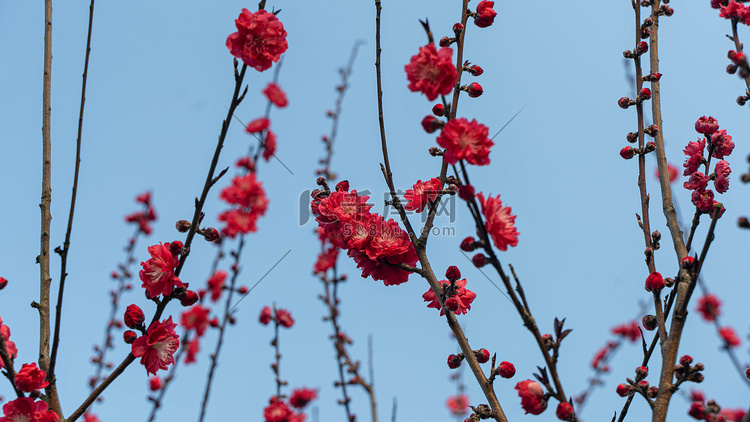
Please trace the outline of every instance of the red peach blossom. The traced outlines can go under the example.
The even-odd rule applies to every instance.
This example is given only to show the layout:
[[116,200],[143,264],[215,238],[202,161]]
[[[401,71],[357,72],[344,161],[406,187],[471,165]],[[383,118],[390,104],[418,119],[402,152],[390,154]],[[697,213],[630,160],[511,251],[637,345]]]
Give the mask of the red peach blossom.
[[188,287],[175,275],[174,271],[179,263],[179,259],[170,251],[170,243],[149,246],[148,251],[151,256],[149,260],[140,263],[143,269],[138,274],[149,297],[155,298],[159,295],[169,296],[172,292],[174,288]]
[[442,48],[438,52],[434,44],[429,44],[420,48],[418,54],[411,57],[410,63],[405,66],[405,69],[409,83],[408,88],[413,92],[421,92],[426,95],[429,101],[433,101],[440,95],[448,95],[453,89],[457,79],[457,71],[453,63],[452,58],[453,50],[450,48]]
[[313,389],[305,388],[300,388],[298,389],[294,389],[289,399],[289,404],[293,407],[300,409],[304,408],[310,401],[314,400],[317,396],[317,391]]
[[278,323],[282,326],[286,328],[291,328],[295,322],[290,313],[290,312],[284,309],[276,309],[276,319]]
[[245,131],[248,133],[259,133],[265,130],[270,126],[270,122],[268,118],[262,117],[257,119],[256,119],[251,122],[247,124]]
[[691,405],[689,410],[688,415],[698,420],[702,420],[706,419],[707,415],[708,415],[705,408],[704,403],[700,401],[694,401]]
[[36,401],[32,398],[28,397],[21,397],[7,403],[3,407],[3,412],[4,416],[0,418],[0,422],[59,422],[59,416],[53,411],[48,409],[47,403],[43,401]]
[[729,156],[732,152],[735,146],[732,140],[732,137],[725,132],[727,131],[722,129],[717,131],[711,135],[711,142],[714,146],[711,156],[715,158],[722,159],[726,156]]
[[222,270],[218,270],[210,277],[207,283],[208,288],[211,292],[211,296],[210,298],[212,302],[217,302],[221,296],[225,285],[225,281],[227,277],[227,272]]
[[455,416],[461,416],[465,415],[468,411],[469,407],[469,397],[465,394],[459,394],[454,396],[450,396],[446,401],[446,405],[451,413]]
[[132,344],[132,353],[134,357],[141,357],[140,363],[145,367],[148,373],[155,375],[158,370],[166,370],[169,364],[174,364],[174,354],[180,344],[179,337],[173,329],[178,325],[172,322],[171,315],[167,320],[153,322],[147,331],[147,334],[140,337]]
[[280,108],[284,108],[288,105],[288,101],[286,95],[279,85],[273,82],[269,82],[267,86],[263,91],[263,93],[269,101],[275,105]]
[[238,31],[229,35],[226,44],[232,55],[240,59],[247,65],[261,72],[270,68],[273,62],[278,62],[281,55],[287,50],[288,46],[286,39],[287,33],[282,24],[274,14],[262,10],[252,13],[248,9],[243,9],[239,17],[235,21]]
[[614,327],[611,331],[613,334],[622,336],[627,339],[632,343],[637,341],[641,339],[641,335],[636,322],[632,321],[629,323],[625,323],[621,325]]
[[259,322],[263,325],[267,325],[271,320],[272,316],[272,311],[270,307],[266,306],[262,308],[259,318]]
[[466,160],[469,164],[480,165],[486,165],[490,163],[489,154],[494,142],[488,138],[488,127],[479,123],[474,119],[470,121],[464,118],[451,119],[446,123],[437,139],[438,145],[446,149],[444,156],[445,160],[450,164],[454,164],[461,160]]
[[492,8],[494,7],[494,1],[480,1],[477,7],[474,17],[474,21],[475,25],[481,28],[484,28],[492,25],[497,14]]
[[728,178],[731,171],[728,162],[721,160],[716,163],[715,170],[715,187],[716,191],[720,193],[724,193],[728,190],[729,182]]
[[709,180],[707,176],[701,172],[697,171],[692,173],[688,181],[683,183],[683,188],[691,190],[703,190],[707,185]]
[[418,180],[411,189],[406,190],[403,198],[407,200],[407,204],[403,207],[407,210],[414,211],[418,213],[422,212],[429,202],[434,201],[442,190],[442,184],[439,179],[433,178],[424,182]]
[[145,316],[141,308],[134,304],[130,304],[126,309],[124,316],[124,321],[125,325],[129,328],[135,329],[139,327],[143,324],[145,320]]
[[717,317],[721,315],[720,308],[721,302],[714,294],[708,294],[701,297],[698,302],[697,310],[702,316],[704,320],[709,321],[714,321]]
[[718,122],[715,118],[710,116],[708,117],[702,115],[695,123],[695,128],[696,132],[708,135],[712,134],[717,131],[719,127]]
[[490,196],[485,199],[484,195],[481,192],[476,195],[481,206],[481,211],[485,218],[485,227],[488,233],[491,237],[494,245],[502,251],[506,251],[509,246],[514,247],[518,244],[518,238],[519,234],[514,225],[516,216],[511,215],[511,208],[503,206],[499,195],[495,197]]
[[[456,300],[457,308],[454,312],[457,315],[465,314],[469,310],[471,309],[471,304],[476,297],[475,293],[465,288],[467,283],[466,279],[456,280],[455,284],[456,288],[454,294],[447,298],[446,301],[451,298]],[[444,315],[444,311],[441,307],[437,298],[433,290],[430,289],[422,295],[425,302],[429,302],[427,306],[429,308],[440,309],[440,316]],[[444,294],[451,283],[446,280],[441,280],[440,282]]]
[[338,257],[339,248],[334,247],[330,247],[320,253],[314,266],[314,274],[319,275],[325,274],[328,270],[334,267]]
[[714,203],[714,194],[712,190],[707,189],[705,190],[696,190],[692,192],[691,199],[693,204],[702,212],[706,213],[712,210]]
[[211,309],[199,305],[195,305],[189,310],[182,313],[180,320],[180,325],[187,330],[195,330],[197,336],[202,336],[205,332],[208,326],[208,316]]
[[654,291],[659,291],[665,287],[665,283],[663,278],[660,273],[656,272],[652,272],[647,278],[645,282],[645,287],[648,292]]
[[273,157],[276,151],[277,145],[277,137],[275,133],[271,131],[267,131],[264,139],[262,157],[267,162]]
[[38,368],[36,363],[24,363],[16,375],[14,381],[15,385],[19,390],[30,393],[38,389],[44,388],[48,386],[49,382],[45,381],[46,376],[46,372]]
[[525,380],[518,383],[515,387],[521,400],[521,404],[526,413],[530,413],[534,415],[539,415],[547,408],[547,402],[544,398],[544,393],[540,384],[530,380]]
[[740,344],[740,340],[733,328],[727,326],[719,329],[719,334],[722,338],[728,347],[731,348],[738,347]]

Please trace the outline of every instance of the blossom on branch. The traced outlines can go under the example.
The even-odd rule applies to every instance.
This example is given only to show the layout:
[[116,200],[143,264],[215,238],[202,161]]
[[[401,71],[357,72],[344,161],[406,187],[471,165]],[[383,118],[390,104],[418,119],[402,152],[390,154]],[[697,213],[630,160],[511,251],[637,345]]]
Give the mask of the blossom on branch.
[[521,400],[521,405],[527,414],[530,413],[534,415],[539,415],[547,408],[547,402],[544,398],[544,393],[540,384],[530,380],[525,380],[518,383],[515,387]]
[[172,292],[174,288],[179,288],[188,287],[175,275],[174,271],[179,263],[179,258],[170,251],[170,242],[163,244],[161,243],[148,247],[148,251],[151,256],[149,260],[140,263],[143,269],[138,274],[149,297],[154,298],[160,295],[169,296]]
[[270,102],[280,108],[285,108],[288,104],[288,100],[284,92],[277,83],[270,82],[267,86],[262,92]]
[[457,79],[457,71],[452,59],[453,50],[450,48],[442,48],[438,51],[433,43],[420,47],[418,54],[411,57],[410,63],[405,66],[406,75],[409,82],[408,89],[414,92],[421,92],[426,95],[429,101],[433,101],[440,95],[448,95],[453,89]]
[[[471,308],[471,304],[476,297],[475,293],[465,288],[467,283],[466,279],[462,279],[455,282],[455,290],[451,291],[451,283],[447,280],[441,280],[440,283],[442,290],[441,295],[444,295],[444,303],[446,307],[457,315],[466,314]],[[445,313],[443,308],[442,308],[434,291],[431,288],[422,295],[425,302],[429,302],[427,306],[429,308],[439,309],[442,317]]]
[[140,337],[132,344],[132,353],[134,357],[141,357],[140,363],[145,366],[147,373],[155,375],[159,369],[166,370],[169,364],[174,364],[174,357],[173,356],[180,344],[179,337],[173,329],[178,325],[172,322],[171,315],[167,320],[153,322],[147,331],[147,334]]
[[238,31],[229,35],[227,39],[226,44],[232,55],[240,59],[247,65],[261,72],[270,68],[273,62],[278,62],[281,55],[287,50],[288,46],[286,39],[287,33],[282,24],[275,15],[262,10],[252,13],[247,9],[243,9],[241,13],[235,22]]
[[422,212],[429,202],[434,201],[442,190],[442,184],[439,179],[433,178],[424,182],[420,180],[410,189],[406,190],[403,198],[407,200],[407,204],[403,207],[407,210],[414,211],[418,213]]
[[45,381],[46,376],[46,372],[38,368],[36,363],[32,362],[33,363],[24,363],[16,375],[14,381],[16,387],[20,390],[29,393],[48,386],[49,382]]
[[485,227],[488,233],[491,237],[494,245],[502,251],[506,251],[509,246],[514,247],[518,244],[518,238],[519,234],[514,225],[516,216],[511,215],[511,208],[503,206],[499,195],[495,197],[490,196],[486,198],[481,192],[476,195],[481,206],[481,211],[485,218]]
[[494,142],[488,138],[489,128],[473,119],[470,121],[464,118],[451,119],[446,123],[437,139],[437,144],[446,149],[444,156],[445,160],[450,164],[454,164],[461,160],[466,160],[469,164],[480,165],[486,165],[490,163],[489,154]]
[[460,394],[449,397],[446,402],[446,405],[453,416],[461,416],[465,415],[468,411],[469,407],[469,397],[465,394]]
[[708,294],[701,297],[698,302],[697,310],[702,316],[704,320],[709,321],[714,321],[717,317],[721,315],[720,309],[721,301],[713,294]]
[[3,417],[0,417],[0,422],[59,422],[59,416],[54,412],[48,409],[47,403],[43,401],[36,401],[32,398],[28,397],[21,397],[7,403],[3,407]]

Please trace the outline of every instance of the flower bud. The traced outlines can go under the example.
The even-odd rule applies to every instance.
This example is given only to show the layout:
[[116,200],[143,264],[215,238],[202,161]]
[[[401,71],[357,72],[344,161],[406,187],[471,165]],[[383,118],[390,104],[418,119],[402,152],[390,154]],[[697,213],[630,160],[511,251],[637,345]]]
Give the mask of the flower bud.
[[141,308],[134,304],[128,306],[124,315],[124,319],[125,325],[129,328],[134,329],[138,328],[142,326],[145,320],[145,316]]
[[663,74],[656,72],[651,74],[650,74],[643,77],[643,80],[649,82],[658,82]]
[[459,197],[460,198],[464,200],[469,201],[473,199],[475,194],[475,190],[472,185],[462,185],[459,189],[458,193]]
[[[467,237],[461,242],[460,249],[466,252],[469,252],[473,251],[477,249],[478,245],[474,238],[470,236],[468,237]],[[460,196],[460,192],[459,190],[459,194]]]
[[653,19],[651,17],[647,17],[644,21],[642,25],[642,27],[646,28],[652,26],[654,23]]
[[548,349],[546,350],[551,350],[555,345],[555,343],[551,335],[549,334],[544,334],[542,337],[543,340],[546,348]]
[[442,150],[437,147],[432,146],[428,151],[430,155],[434,157],[438,156],[442,156],[443,154]]
[[695,128],[696,132],[707,135],[715,133],[719,128],[718,120],[711,116],[701,116],[695,123]]
[[685,355],[680,358],[680,364],[684,366],[688,366],[693,362],[693,358],[692,357],[688,355]]
[[635,143],[638,139],[638,134],[633,132],[629,132],[626,136],[627,141],[630,143]]
[[489,258],[486,257],[482,254],[480,253],[473,256],[472,259],[473,264],[478,268],[480,268],[484,266],[489,262]]
[[220,239],[220,236],[217,230],[214,228],[209,227],[203,230],[203,235],[206,241],[210,242],[214,242]]
[[484,348],[483,348],[473,352],[476,358],[479,363],[486,363],[489,359],[490,355],[488,350]]
[[650,292],[654,291],[658,292],[665,287],[665,283],[660,273],[656,272],[652,272],[647,278],[645,284],[645,289]]
[[739,96],[736,101],[738,105],[743,106],[744,106],[748,99],[748,97],[746,96]]
[[628,146],[629,147],[624,147],[620,152],[621,157],[627,160],[632,158],[634,157],[636,152],[635,148]]
[[640,37],[641,39],[645,39],[651,36],[651,30],[648,28],[642,28],[641,30]]
[[483,90],[480,84],[479,84],[475,82],[471,82],[473,83],[469,84],[466,90],[468,93],[469,97],[474,98],[481,96],[483,94]]
[[464,29],[464,28],[463,24],[459,23],[455,23],[452,28],[453,31],[456,36],[458,36]]
[[664,279],[665,285],[665,287],[671,288],[674,284],[675,282],[674,278],[670,277],[668,277]]
[[648,397],[654,399],[652,398],[656,398],[658,393],[658,387],[654,386],[650,386],[648,390]]
[[460,306],[460,304],[457,298],[455,297],[450,297],[445,300],[444,304],[446,309],[450,310],[451,312],[455,312],[459,310]]
[[645,315],[642,319],[642,324],[644,328],[648,331],[653,331],[657,326],[657,318],[653,315]]
[[4,289],[7,286],[8,282],[6,278],[0,277],[0,290]]
[[749,367],[746,371],[746,376],[749,380],[750,378],[750,369]]
[[684,269],[688,270],[692,270],[696,263],[695,257],[687,256],[681,261],[681,267]]
[[660,241],[661,237],[661,233],[657,230],[652,232],[652,242],[655,243]]
[[455,266],[449,266],[445,274],[446,278],[450,281],[454,281],[460,279],[461,277],[461,273],[459,269]]
[[655,137],[658,133],[658,128],[657,126],[652,124],[644,128],[644,133],[652,137]]
[[196,303],[199,299],[199,294],[194,291],[188,290],[184,292],[184,293],[180,299],[180,302],[182,306],[187,307],[191,306]]
[[643,380],[638,383],[638,388],[642,391],[647,391],[649,387],[649,385],[648,381]]
[[178,220],[176,223],[176,228],[178,232],[184,233],[190,230],[191,224],[189,221],[185,220]]
[[638,54],[642,54],[646,52],[647,52],[649,47],[647,42],[643,41],[640,41],[637,46],[636,51]]
[[726,73],[730,74],[734,74],[737,72],[738,68],[738,66],[732,63],[726,66]]
[[466,69],[470,74],[476,77],[477,76],[481,76],[479,75],[483,74],[483,70],[480,66],[476,65],[472,65]]
[[699,362],[694,365],[694,369],[697,371],[703,371],[705,368],[703,364]]
[[123,338],[126,344],[131,344],[137,339],[137,335],[134,331],[130,330],[128,330],[123,333]]
[[421,124],[424,130],[428,133],[433,133],[442,127],[444,123],[435,117],[430,115],[426,115],[422,121]]
[[259,321],[262,325],[266,325],[270,322],[272,315],[272,311],[270,307],[266,306],[261,310],[261,312],[259,317]]
[[652,94],[650,89],[648,88],[642,88],[638,96],[640,100],[647,100],[651,98]]
[[179,255],[183,252],[182,251],[184,245],[182,241],[177,240],[172,242],[171,241],[169,248],[170,252],[174,255]]
[[441,38],[439,42],[440,47],[447,47],[451,45],[452,43],[456,41],[456,39],[445,36]]
[[337,192],[348,192],[350,188],[350,186],[348,180],[342,180],[342,181],[336,184],[335,188]]
[[443,104],[438,103],[433,106],[432,111],[435,116],[440,117],[444,116],[444,112],[445,112]]
[[648,368],[644,366],[638,366],[635,371],[636,375],[642,378],[645,378],[648,374]]
[[558,404],[556,412],[556,416],[561,420],[566,421],[570,419],[574,411],[573,407],[570,403],[566,402],[562,402]]
[[505,361],[503,361],[497,369],[497,373],[502,377],[508,379],[512,378],[515,374],[516,370],[513,364],[509,362]]
[[648,142],[645,147],[645,151],[646,153],[654,151],[656,148],[656,146],[654,142]]
[[673,15],[674,11],[673,8],[669,7],[665,4],[664,4],[660,6],[660,8],[659,13],[663,14],[663,15],[668,17]]
[[634,391],[633,387],[627,384],[623,383],[617,386],[616,391],[619,396],[624,397],[631,395]]
[[703,382],[704,378],[704,376],[702,373],[698,372],[691,374],[687,379],[687,380],[692,382],[699,383]]
[[632,105],[636,104],[635,103],[634,101],[627,97],[622,97],[618,100],[618,104],[622,109],[626,109]]
[[464,359],[464,355],[460,353],[458,355],[450,354],[447,361],[449,368],[454,369],[458,368],[461,364],[462,360]]

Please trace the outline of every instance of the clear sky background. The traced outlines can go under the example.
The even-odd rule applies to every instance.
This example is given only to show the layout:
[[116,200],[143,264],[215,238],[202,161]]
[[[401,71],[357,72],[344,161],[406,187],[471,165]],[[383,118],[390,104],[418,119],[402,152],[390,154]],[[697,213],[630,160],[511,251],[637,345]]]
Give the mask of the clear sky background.
[[[518,246],[500,254],[501,262],[514,264],[540,328],[551,332],[554,317],[564,318],[573,332],[562,345],[559,369],[568,396],[585,390],[593,354],[610,338],[610,327],[642,316],[638,304],[651,298],[642,288],[648,270],[643,263],[643,237],[633,214],[639,211],[636,161],[618,157],[627,133],[637,128],[635,110],[620,110],[616,99],[633,95],[621,51],[633,48],[634,19],[629,0],[594,5],[557,1],[497,2],[498,17],[491,28],[468,27],[466,58],[486,70],[478,79],[486,92],[478,99],[462,98],[458,114],[489,126],[492,135],[523,107],[517,118],[495,139],[490,166],[469,170],[476,190],[500,196],[513,210],[520,235]],[[224,44],[242,7],[257,8],[255,1],[98,2],[96,6],[77,211],[70,255],[58,381],[64,413],[70,414],[88,394],[91,347],[100,340],[109,310],[110,272],[125,258],[122,249],[133,230],[122,217],[138,209],[132,198],[143,191],[152,190],[159,218],[152,236],[138,247],[137,262],[147,259],[147,245],[181,239],[173,223],[193,216],[193,198],[199,195],[233,87],[232,59]],[[243,255],[241,284],[252,285],[289,251],[285,259],[238,305],[237,324],[229,328],[206,420],[259,420],[276,386],[270,370],[272,329],[256,323],[261,307],[274,303],[291,311],[298,324],[282,333],[282,376],[293,386],[319,388],[318,421],[344,420],[339,391],[331,386],[337,374],[329,326],[322,320],[321,283],[310,273],[319,248],[312,223],[298,224],[300,195],[315,187],[316,160],[325,153],[319,138],[331,128],[325,112],[333,107],[339,67],[345,65],[355,41],[363,41],[346,98],[332,168],[355,189],[373,191],[374,210],[381,212],[385,184],[381,176],[374,61],[374,2],[278,1],[266,5],[280,9],[289,44],[279,79],[291,102],[288,108],[271,112],[272,128],[278,135],[278,160],[262,163],[259,173],[271,203]],[[748,362],[748,233],[737,228],[735,219],[750,212],[747,188],[738,179],[747,169],[748,110],[733,103],[744,83],[724,72],[730,26],[707,1],[674,3],[674,17],[661,19],[660,48],[665,139],[669,162],[682,164],[684,144],[697,138],[693,125],[698,116],[713,115],[738,145],[728,160],[733,170],[729,192],[718,197],[727,206],[703,271],[707,284],[722,299],[725,318],[743,337],[740,360]],[[17,366],[37,359],[38,315],[28,304],[38,299],[39,203],[41,188],[41,98],[44,15],[42,2],[13,1],[0,3],[0,198],[0,274],[11,282],[0,294],[0,314],[18,347]],[[457,349],[443,318],[421,300],[428,284],[415,275],[405,285],[390,287],[360,276],[352,261],[342,255],[339,268],[351,278],[342,288],[341,323],[355,342],[351,352],[366,364],[368,335],[373,338],[375,382],[381,420],[390,420],[394,397],[398,400],[396,420],[451,420],[444,402],[455,390],[445,358]],[[419,126],[433,105],[422,95],[409,92],[403,67],[427,40],[417,19],[428,18],[436,38],[447,35],[460,13],[460,1],[441,0],[401,2],[384,0],[382,21],[385,116],[396,185],[403,189],[438,174],[439,162],[426,153],[436,140]],[[459,317],[474,348],[484,347],[516,365],[516,377],[494,384],[509,419],[524,419],[514,384],[531,376],[543,359],[510,302],[462,255],[457,245],[474,230],[468,215],[461,206],[454,221],[442,216],[436,226],[455,230],[455,234],[431,237],[428,254],[437,273],[457,264],[478,296],[469,314]],[[56,2],[53,18],[53,247],[63,242],[71,182],[87,21],[88,1]],[[705,382],[699,387],[725,407],[747,407],[750,393],[729,363],[713,328],[692,312],[680,351],[706,364]],[[136,362],[109,388],[94,409],[103,421],[144,420],[150,410],[145,369]],[[159,420],[196,420],[215,332],[206,335],[198,365],[181,367]],[[583,420],[608,420],[625,402],[613,390],[641,361],[638,345],[618,351],[605,387],[596,391],[581,415]],[[652,156],[647,157],[652,226],[664,235],[655,263],[664,276],[676,273],[677,265],[661,211]],[[249,94],[235,115],[244,122],[262,115],[266,104],[261,92],[273,73],[248,71]],[[198,240],[182,275],[184,282],[204,286],[215,248]],[[254,143],[234,121],[219,166],[228,167]],[[224,207],[217,198],[228,177],[209,196],[205,222],[212,225]],[[688,192],[674,184],[684,223],[693,217]],[[685,420],[689,401],[676,396],[670,409],[669,420]],[[367,398],[356,390],[352,404],[361,421],[369,420]],[[464,377],[472,405],[485,401],[468,371]],[[642,419],[649,415],[647,404],[636,396],[629,418]],[[122,300],[154,312],[138,288]],[[118,364],[130,349],[120,342],[111,358]],[[554,401],[539,420],[554,420]],[[704,221],[696,236],[701,246],[708,224]],[[52,259],[54,284],[59,276],[59,259]],[[0,394],[11,397],[10,385],[0,383]],[[175,305],[166,310],[177,318],[183,309]],[[650,368],[659,367],[658,352]]]

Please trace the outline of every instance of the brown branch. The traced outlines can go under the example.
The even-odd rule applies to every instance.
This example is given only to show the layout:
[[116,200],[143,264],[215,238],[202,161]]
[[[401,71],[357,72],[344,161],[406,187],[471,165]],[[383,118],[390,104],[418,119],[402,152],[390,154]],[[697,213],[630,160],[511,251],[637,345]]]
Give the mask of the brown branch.
[[24,397],[24,393],[15,386],[15,380],[16,372],[13,365],[13,360],[8,351],[4,336],[0,335],[0,359],[2,360],[5,370],[3,374],[7,377],[11,384],[18,398]]
[[87,75],[91,45],[94,5],[95,0],[91,0],[88,27],[86,50],[84,64],[78,125],[76,144],[76,153],[74,169],[74,175],[71,196],[69,213],[65,238],[62,249],[59,252],[61,259],[61,267],[57,302],[55,316],[55,325],[51,351],[49,369],[47,373],[47,379],[52,386],[56,384],[55,370],[57,354],[60,340],[60,333],[64,286],[67,275],[66,269],[76,201],[81,157],[81,143],[85,100]]

